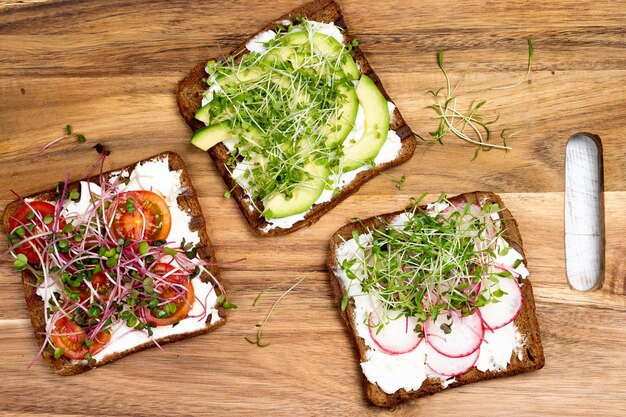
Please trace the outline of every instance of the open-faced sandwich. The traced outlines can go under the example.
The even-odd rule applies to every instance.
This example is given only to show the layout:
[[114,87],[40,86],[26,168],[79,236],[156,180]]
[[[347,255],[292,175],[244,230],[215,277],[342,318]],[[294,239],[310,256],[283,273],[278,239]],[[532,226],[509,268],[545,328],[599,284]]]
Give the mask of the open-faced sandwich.
[[219,272],[198,201],[182,160],[176,153],[163,153],[122,169],[101,174],[80,182],[59,184],[57,189],[18,199],[7,206],[3,217],[16,267],[21,270],[25,295],[40,353],[56,373],[66,375],[79,373],[148,347],[155,346],[211,331],[225,322],[223,305],[225,294],[219,280]]
[[348,33],[339,6],[331,1],[317,1],[295,10],[271,23],[225,58],[207,61],[197,66],[178,85],[178,107],[189,126],[195,130],[191,143],[209,153],[228,188],[227,195],[232,195],[251,227],[262,235],[284,234],[314,223],[326,212],[357,190],[365,182],[385,169],[408,160],[415,152],[416,138],[389,97],[355,41]]
[[369,399],[378,406],[392,406],[402,401],[473,382],[539,369],[545,365],[529,274],[517,224],[498,196],[492,193],[474,192],[447,199],[444,195],[435,203],[424,206],[413,205],[402,211],[370,218],[342,227],[331,240],[328,264],[332,284],[345,321],[356,345]]

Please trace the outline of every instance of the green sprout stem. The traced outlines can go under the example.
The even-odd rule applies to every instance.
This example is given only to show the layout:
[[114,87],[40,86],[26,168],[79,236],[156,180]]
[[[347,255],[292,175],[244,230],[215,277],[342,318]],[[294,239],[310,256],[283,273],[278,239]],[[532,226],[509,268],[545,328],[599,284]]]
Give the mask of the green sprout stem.
[[[302,282],[306,278],[306,274],[299,279],[290,287],[275,300],[267,314],[262,322],[259,326],[254,340],[245,336],[246,341],[259,347],[265,347],[269,345],[269,343],[263,341],[263,331],[265,326],[279,303],[282,299]],[[267,291],[267,290],[272,289],[285,282],[284,280],[283,282],[276,284],[261,291],[259,295],[258,294],[253,303],[253,306],[255,306],[257,301],[260,299],[261,295]]]
[[514,84],[506,86],[496,87],[491,88],[494,90],[501,90],[508,89],[516,87],[520,85],[529,79],[531,71],[534,48],[531,37],[527,37],[528,51],[528,57],[527,70],[525,76],[521,80]]

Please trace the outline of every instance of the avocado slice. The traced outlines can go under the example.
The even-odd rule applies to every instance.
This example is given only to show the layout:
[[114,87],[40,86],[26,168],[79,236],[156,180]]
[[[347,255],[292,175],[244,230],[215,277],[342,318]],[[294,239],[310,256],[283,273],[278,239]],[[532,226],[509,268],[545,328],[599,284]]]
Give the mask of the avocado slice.
[[[237,84],[243,84],[255,82],[270,72],[271,68],[262,66],[257,67],[253,67],[231,74],[223,75],[217,78],[215,83],[221,87],[224,88]],[[195,113],[194,117],[198,120],[206,124],[214,124],[225,121],[235,116],[236,113],[232,106],[227,106],[218,114],[212,117],[210,113],[214,106],[214,102],[209,102]],[[288,76],[275,73],[271,75],[271,82],[287,90],[292,88],[292,83]],[[300,92],[296,99],[296,103],[304,103],[310,98],[306,92]]]
[[313,43],[323,54],[327,54],[331,59],[335,59],[341,56],[340,68],[350,79],[355,80],[359,78],[360,72],[353,59],[347,52],[345,52],[344,46],[332,37],[319,33],[315,33],[313,36]]
[[195,113],[194,118],[206,124],[215,124],[224,121],[233,117],[234,113],[233,109],[230,107],[225,108],[221,113],[215,116],[211,117],[210,112],[213,106],[212,102],[209,102]]
[[[287,61],[291,63],[294,68],[299,68],[302,64],[302,53],[295,50],[309,49],[311,43],[320,52],[331,61],[341,56],[340,68],[343,73],[353,80],[359,79],[360,73],[353,59],[345,50],[342,44],[332,37],[319,33],[314,33],[310,41],[308,32],[303,31],[299,31],[286,35],[283,39],[284,46],[278,47],[269,51],[264,59],[270,63],[274,63],[278,60]],[[331,68],[324,68],[325,72]]]
[[312,177],[302,182],[294,188],[291,198],[287,199],[284,193],[272,193],[263,200],[264,209],[263,215],[266,219],[281,218],[301,213],[309,209],[321,195],[324,189],[329,172],[328,168],[323,165],[318,165],[313,162],[309,162],[304,168]]
[[[277,61],[289,61],[294,69],[300,68],[308,57],[301,49],[308,49],[310,43],[331,61],[342,55],[341,71],[351,79],[358,79],[360,73],[353,60],[349,54],[345,53],[343,45],[332,37],[319,33],[313,34],[310,41],[308,32],[300,31],[286,35],[283,41],[285,46],[277,47],[269,51],[264,59],[268,62],[275,65]],[[327,136],[326,144],[330,146],[342,142],[353,128],[358,109],[358,99],[354,88],[350,86],[340,86],[339,91],[344,97],[338,109],[336,117],[331,117],[329,122],[323,129],[323,135]],[[326,65],[319,71],[331,71],[330,66]]]
[[365,118],[363,136],[357,140],[355,144],[344,144],[344,154],[343,158],[344,162],[343,166],[345,171],[349,171],[357,168],[367,163],[376,157],[386,140],[390,125],[390,116],[386,99],[372,80],[365,75],[362,75],[356,88],[356,92],[360,106],[362,106]]
[[343,142],[351,130],[353,129],[358,109],[359,101],[355,88],[348,86],[340,86],[338,89],[340,93],[344,96],[341,100],[340,104],[337,110],[337,114],[331,117],[328,124],[324,128],[324,133],[327,137],[326,144],[330,146]]
[[206,151],[217,144],[226,140],[236,138],[237,136],[229,130],[228,126],[224,123],[219,123],[207,126],[196,131],[192,136],[191,143],[201,149]]
[[[267,71],[267,69],[256,67],[251,67],[244,70],[235,72],[236,73],[222,75],[215,80],[215,84],[216,84],[223,88],[236,84],[242,84],[248,82],[252,82],[256,81],[264,75]],[[211,117],[210,112],[214,105],[211,101],[194,113],[194,117],[198,120],[206,124],[213,124],[217,122],[223,121],[233,116],[234,112],[232,108],[225,108],[222,113],[213,119]]]
[[216,145],[216,144],[227,140],[234,139],[238,142],[241,138],[245,138],[247,140],[260,141],[262,137],[262,132],[255,127],[251,127],[245,130],[239,129],[236,130],[229,126],[228,122],[221,122],[219,123],[213,124],[200,129],[195,132],[191,140],[192,144],[205,151]]

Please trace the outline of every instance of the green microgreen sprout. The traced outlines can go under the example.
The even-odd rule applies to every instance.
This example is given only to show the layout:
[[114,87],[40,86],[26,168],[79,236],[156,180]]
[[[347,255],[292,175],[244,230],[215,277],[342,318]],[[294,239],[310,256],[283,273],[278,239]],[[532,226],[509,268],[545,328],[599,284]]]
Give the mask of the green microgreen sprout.
[[27,258],[25,255],[20,253],[21,254],[17,254],[14,264],[15,268],[19,271],[26,269],[28,262]]
[[89,352],[86,352],[83,359],[87,361],[87,365],[91,368],[93,368],[97,365],[96,364],[95,358],[94,360]]
[[534,48],[531,37],[527,37],[528,53],[528,57],[527,70],[523,78],[518,82],[511,85],[498,87],[493,87],[492,90],[501,90],[513,88],[518,86],[525,82],[529,79],[531,71]]
[[164,253],[165,253],[171,256],[176,256],[178,252],[176,249],[165,246],[163,249]]
[[58,347],[54,349],[54,353],[53,355],[55,359],[59,359],[63,354],[65,349]]
[[399,180],[396,183],[395,187],[399,190],[401,190],[404,186],[404,184],[406,180],[406,174],[403,174]]
[[130,214],[134,213],[136,209],[134,199],[129,197],[126,201],[125,207],[126,211]]
[[[299,277],[299,279],[275,300],[261,324],[257,325],[258,327],[254,340],[248,337],[244,337],[246,341],[259,347],[265,347],[269,345],[269,343],[263,340],[263,332],[264,328],[279,302],[290,292],[300,284],[306,277],[306,275]],[[261,291],[257,296],[253,302],[253,308],[264,293],[269,290],[274,288],[287,281],[283,281],[283,282],[276,284]]]
[[70,199],[75,201],[80,199],[80,194],[78,190],[71,190],[69,194]]
[[148,242],[143,241],[138,244],[138,251],[140,255],[144,255],[148,253],[150,249]]
[[88,312],[87,312],[89,317],[98,317],[101,313],[101,309],[96,305],[92,305],[88,308]]
[[73,132],[71,125],[67,124],[65,128],[66,137],[74,135],[79,143],[83,143],[86,142],[86,137],[82,134],[77,133]]
[[146,292],[149,293],[154,293],[154,289],[153,284],[154,286],[154,282],[153,278],[149,277],[146,277],[143,281],[143,286]]

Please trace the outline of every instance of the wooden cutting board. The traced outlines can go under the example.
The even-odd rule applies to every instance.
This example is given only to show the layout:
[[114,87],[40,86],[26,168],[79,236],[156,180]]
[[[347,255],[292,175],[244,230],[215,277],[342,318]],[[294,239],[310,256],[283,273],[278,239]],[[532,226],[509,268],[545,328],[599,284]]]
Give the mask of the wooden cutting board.
[[[564,415],[623,415],[626,404],[626,238],[626,122],[626,4],[622,2],[572,1],[445,2],[341,1],[345,20],[409,124],[422,135],[435,128],[426,90],[445,85],[436,65],[436,49],[445,48],[447,65],[454,81],[468,70],[459,94],[460,100],[482,99],[501,115],[498,127],[518,130],[509,153],[490,151],[472,162],[473,148],[449,136],[444,146],[421,144],[412,160],[373,180],[312,227],[286,237],[261,239],[248,229],[233,201],[223,198],[224,186],[206,154],[189,145],[190,132],[178,114],[174,97],[176,83],[194,63],[234,47],[266,23],[301,3],[284,0],[268,3],[244,1],[224,2],[158,1],[55,2],[17,1],[0,2],[0,207],[12,200],[11,189],[23,195],[52,187],[69,172],[74,180],[98,157],[92,146],[100,141],[113,151],[105,166],[112,169],[165,150],[178,151],[186,161],[201,202],[220,261],[245,260],[223,266],[223,278],[238,309],[232,313],[226,326],[215,333],[133,355],[103,368],[73,377],[57,377],[40,361],[26,369],[37,352],[18,277],[9,261],[0,265],[0,414],[5,415],[335,415],[385,414],[366,403],[355,353],[333,301],[324,264],[329,236],[352,216],[364,217],[398,209],[423,192],[453,194],[478,189],[498,192],[519,222],[525,241],[546,357],[546,368],[534,373],[462,387],[398,407],[394,415]],[[604,149],[606,229],[606,275],[602,289],[582,294],[569,288],[564,269],[564,155],[567,138],[583,130],[600,135]],[[251,336],[280,291],[268,293],[254,309],[251,302],[264,287],[306,274],[306,280],[282,301],[265,330],[269,346],[262,349],[246,343],[243,336]],[[89,139],[85,145],[63,140],[34,162],[28,160],[42,145],[61,134],[67,122]],[[526,70],[526,36],[536,43],[531,82],[510,90],[496,91],[488,88],[517,81]],[[403,190],[394,188],[398,177],[407,175]]]

